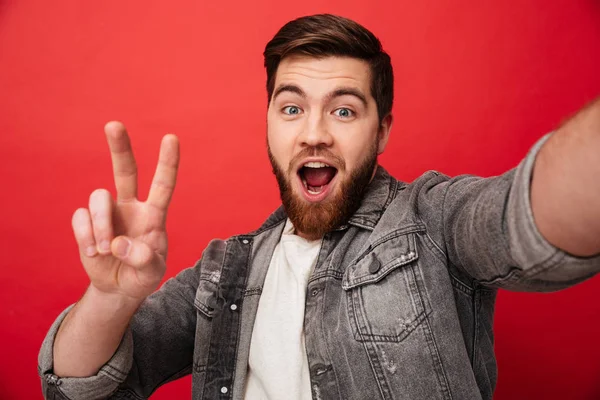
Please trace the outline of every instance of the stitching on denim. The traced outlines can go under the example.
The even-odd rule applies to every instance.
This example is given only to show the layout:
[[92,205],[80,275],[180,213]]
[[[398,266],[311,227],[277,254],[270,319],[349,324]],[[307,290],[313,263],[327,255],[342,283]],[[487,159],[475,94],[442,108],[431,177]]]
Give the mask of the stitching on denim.
[[561,265],[561,261],[565,258],[565,254],[560,252],[559,250],[555,250],[548,258],[532,267],[526,270],[523,270],[523,279],[534,277],[539,274],[553,270]]
[[384,210],[386,210],[390,203],[394,200],[397,195],[398,191],[397,189],[400,184],[401,183],[390,175],[389,177],[388,190],[388,196],[386,200],[380,210],[380,214],[378,219],[380,218],[383,211]]
[[[200,287],[200,282],[196,291],[193,306],[204,315],[209,318],[213,318],[214,311],[209,305],[204,303],[205,299],[198,299],[198,291]],[[213,290],[208,293],[206,293],[208,297],[213,297],[217,291],[218,285],[212,281],[204,279],[199,280],[207,282],[213,285]]]
[[374,362],[375,358],[379,364],[379,359],[377,356],[377,350],[372,348],[377,346],[374,342],[363,341],[363,346],[367,354],[367,358],[371,366],[371,369],[383,399],[390,399],[391,395],[389,387],[387,387],[387,383],[383,377],[378,370],[380,369],[380,365],[376,365]]
[[401,343],[413,333],[425,321],[427,317],[433,311],[425,309],[418,314],[415,318],[410,321],[410,324],[405,324],[406,328],[399,334],[395,336],[389,335],[384,335],[369,333],[361,332],[359,327],[357,325],[357,331],[358,337],[355,336],[358,341],[363,342],[376,342],[397,343]]
[[450,386],[445,370],[442,360],[439,353],[439,349],[436,342],[435,337],[431,328],[430,322],[428,317],[426,317],[424,323],[421,325],[426,332],[425,333],[426,338],[428,338],[427,343],[432,345],[434,352],[433,356],[435,357],[434,362],[434,368],[436,371],[436,376],[438,377],[438,381],[444,394],[447,399],[452,400],[453,398],[450,388]]
[[99,371],[99,375],[105,375],[114,380],[118,382],[122,381],[122,379],[115,375],[114,372],[111,371],[105,368],[106,366],[106,365]]
[[411,258],[407,258],[403,261],[397,258],[393,259],[386,264],[382,265],[378,273],[374,274],[369,274],[359,278],[352,279],[351,286],[346,288],[349,289],[367,284],[376,283],[382,280],[390,273],[399,268],[403,267],[412,263],[418,259],[418,255]]
[[423,232],[417,232],[417,238],[419,238],[421,243],[428,248],[437,259],[447,267],[448,267],[448,258],[446,254],[444,254],[442,250],[437,245],[429,235],[427,229]]
[[120,374],[125,378],[127,377],[128,373],[111,364],[112,363],[108,363],[103,367],[109,368],[115,371],[116,371],[116,373]]
[[337,270],[335,270],[327,269],[315,275],[311,276],[308,283],[310,284],[310,283],[330,277],[331,277],[335,279],[340,280],[343,278],[344,273]]
[[[237,328],[238,326],[238,332],[236,336],[236,342],[235,344],[234,359],[231,380],[231,389],[229,393],[229,398],[233,393],[234,384],[238,361],[237,358],[239,351],[239,343],[241,335],[242,323],[242,318],[243,300],[240,304],[239,314]],[[253,242],[249,242],[250,247],[247,252],[246,265],[247,266],[246,271],[244,283],[243,287],[246,287],[249,278],[251,265],[250,266],[252,256]]]
[[421,270],[421,264],[417,262],[414,267],[409,269],[408,271],[412,276],[414,288],[414,291],[411,291],[411,296],[412,298],[412,293],[416,293],[419,298],[415,301],[420,301],[421,307],[425,312],[428,316],[434,310],[431,306],[429,294],[426,286],[424,277]]
[[243,293],[243,296],[246,297],[256,295],[260,295],[262,292],[262,287],[257,287],[255,288],[245,289]]
[[[324,346],[328,356],[330,367],[334,374],[338,397],[341,395],[341,389],[339,385],[340,380],[336,372],[336,368],[334,366],[333,360],[327,341],[324,341],[323,347]],[[320,322],[321,334],[325,337],[323,326],[323,321],[326,321],[324,316],[325,312],[325,307],[321,306],[321,315]],[[326,281],[322,288],[323,297],[322,298],[321,304],[327,304],[327,295],[328,291],[326,290],[327,286],[327,282]]]
[[505,282],[514,278],[514,276],[518,274],[521,269],[517,267],[511,266],[513,267],[510,267],[508,272],[502,275],[495,276],[487,280],[481,280],[477,281],[481,284],[486,285],[492,285],[500,283]]
[[348,221],[348,225],[350,225],[365,229],[370,231],[374,231],[374,226],[368,218],[368,216],[355,214],[356,215],[353,215],[352,219]]
[[446,236],[445,229],[445,219],[446,221],[445,208],[446,200],[450,187],[451,183],[449,181],[448,183],[444,193],[442,200],[441,209],[441,228],[442,240],[444,245],[439,247],[441,248],[443,247],[444,252],[448,258],[448,253]]
[[207,368],[207,366],[206,364],[202,364],[195,362],[193,364],[193,372],[200,373],[205,372]]
[[440,255],[444,258],[440,260],[445,262],[448,257],[448,256],[444,251],[433,239],[430,235],[427,229],[424,233],[429,240],[432,244],[435,250],[440,253]]
[[380,271],[375,276],[369,275],[364,276],[361,278],[356,278],[352,280],[352,287],[358,286],[367,283],[377,282],[381,280],[391,272],[397,268],[410,264],[419,258],[417,251],[415,238],[401,233],[402,234],[387,235],[392,237],[390,237],[384,241],[379,242],[366,250],[365,252],[354,261],[349,264],[349,268],[355,267],[359,263],[375,250],[378,246],[388,241],[401,236],[407,236],[408,246],[409,253],[413,252],[414,256],[406,258],[402,260],[399,258],[393,258],[386,264],[381,266]]
[[[555,251],[551,256],[536,266],[525,270],[518,266],[512,266],[507,273],[495,276],[487,280],[480,280],[479,283],[486,285],[492,285],[499,284],[511,280],[515,283],[521,283],[540,274],[551,271],[561,266],[561,261],[566,256],[559,251]],[[521,276],[518,275],[522,272]]]
[[217,285],[220,279],[220,271],[218,272],[204,272],[200,271],[199,281],[204,281]]
[[[213,339],[213,335],[212,322],[210,326],[210,327],[207,331],[206,336],[204,339],[207,341],[206,354],[204,358],[204,362],[208,362],[208,358],[210,350],[210,345]],[[203,384],[200,391],[200,396],[202,396],[206,385],[206,375],[202,381]],[[194,338],[194,349],[196,346],[196,336],[197,332],[196,331]],[[192,362],[192,369],[193,367],[194,360],[194,356],[193,355]],[[204,369],[205,373],[207,369],[207,364]]]
[[448,267],[448,272],[451,279],[451,285],[458,290],[470,296],[471,296],[476,289],[465,283],[463,281],[450,271]]
[[[512,190],[512,184],[510,184],[508,190],[506,194],[505,199],[503,204],[501,226],[502,232],[502,236],[500,240],[502,246],[505,252],[511,260],[513,264],[517,264],[516,263],[512,256],[512,251],[509,240],[508,227],[508,221],[506,217],[509,210],[508,205],[510,197]],[[513,180],[514,182],[514,175]]]
[[369,254],[376,248],[382,244],[397,237],[416,233],[421,232],[425,230],[425,226],[420,224],[411,224],[411,225],[395,230],[379,239],[373,243],[365,250],[352,261],[349,263],[349,267],[355,265],[359,262]]
[[[328,249],[330,246],[327,246],[330,241],[326,241],[323,237],[319,251],[317,255],[317,259],[314,264],[315,266],[314,270],[317,270],[317,266],[320,266],[322,262],[323,262],[326,261],[327,257],[332,249]],[[324,237],[328,237],[327,233]],[[335,250],[335,246],[333,250],[334,252]],[[322,261],[321,260],[324,258],[324,260]]]
[[478,317],[477,302],[478,293],[476,289],[472,294],[471,299],[471,305],[473,316],[473,334],[472,347],[471,364],[474,372],[476,368],[477,352],[477,342],[479,319]]
[[[416,233],[425,231],[426,226],[419,224],[410,224],[412,225],[405,226],[399,229],[397,229],[382,237],[373,243],[370,250],[372,250],[384,243],[390,240],[397,238],[397,237]],[[368,249],[363,255],[363,258],[369,251]]]
[[[352,288],[347,291],[351,296],[348,300],[349,313],[353,315],[355,319],[355,331],[354,335],[356,340],[361,341],[392,342],[398,343],[403,341],[419,327],[429,314],[433,312],[431,307],[422,296],[428,295],[422,293],[418,282],[419,278],[416,276],[413,267],[408,273],[412,273],[412,278],[407,278],[413,281],[415,287],[411,287],[410,282],[407,283],[407,287],[410,298],[420,303],[420,309],[418,304],[414,304],[420,311],[407,323],[405,323],[405,327],[402,331],[395,335],[390,335],[374,334],[370,329],[368,318],[360,306],[361,301],[359,292],[360,288]],[[414,299],[415,295],[419,298]]]

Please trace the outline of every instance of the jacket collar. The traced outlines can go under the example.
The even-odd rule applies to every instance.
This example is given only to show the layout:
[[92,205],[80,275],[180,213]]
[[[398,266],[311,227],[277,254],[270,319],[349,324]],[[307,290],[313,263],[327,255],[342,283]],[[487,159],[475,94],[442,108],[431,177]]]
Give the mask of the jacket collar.
[[[376,226],[387,207],[395,197],[398,189],[406,185],[403,182],[399,182],[394,178],[382,167],[378,165],[375,175],[369,185],[359,208],[349,220],[347,224],[356,226],[371,230]],[[339,228],[342,229],[348,225]]]
[[[397,190],[405,186],[405,183],[398,181],[389,174],[382,166],[378,165],[375,175],[368,187],[364,197],[358,209],[347,222],[335,230],[342,230],[347,229],[349,225],[355,226],[371,230],[376,226],[384,211],[396,195]],[[251,234],[258,234],[275,226],[286,220],[287,215],[282,205],[277,210],[270,215],[260,228]]]

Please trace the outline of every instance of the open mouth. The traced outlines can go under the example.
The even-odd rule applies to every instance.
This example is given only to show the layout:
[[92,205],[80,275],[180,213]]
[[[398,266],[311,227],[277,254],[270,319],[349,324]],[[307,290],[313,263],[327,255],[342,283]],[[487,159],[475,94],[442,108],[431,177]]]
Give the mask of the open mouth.
[[302,165],[298,171],[298,175],[301,181],[304,190],[303,191],[308,200],[315,201],[319,201],[326,197],[333,180],[337,174],[337,169],[323,162],[315,161],[311,161]]

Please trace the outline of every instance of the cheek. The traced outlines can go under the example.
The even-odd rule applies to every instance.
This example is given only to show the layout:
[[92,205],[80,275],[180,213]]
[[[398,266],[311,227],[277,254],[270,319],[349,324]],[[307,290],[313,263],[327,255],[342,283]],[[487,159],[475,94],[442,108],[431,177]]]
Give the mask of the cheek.
[[292,135],[286,135],[280,124],[274,123],[268,120],[267,127],[267,140],[272,155],[280,166],[286,170],[292,157],[293,145]]
[[351,127],[350,126],[342,127],[335,136],[337,152],[345,161],[347,172],[356,169],[364,160],[372,149],[377,138],[377,131],[371,125],[361,124]]

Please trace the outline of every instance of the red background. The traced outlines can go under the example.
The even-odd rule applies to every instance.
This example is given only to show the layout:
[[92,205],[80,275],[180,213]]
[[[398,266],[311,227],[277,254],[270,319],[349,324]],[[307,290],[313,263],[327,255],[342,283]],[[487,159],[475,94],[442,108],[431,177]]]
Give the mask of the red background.
[[[193,264],[209,240],[255,229],[279,203],[275,181],[271,174],[265,151],[265,96],[262,52],[265,44],[282,24],[300,15],[331,11],[358,20],[377,34],[392,57],[396,76],[395,122],[389,147],[380,161],[398,178],[409,181],[431,168],[451,175],[468,172],[488,177],[514,167],[538,138],[600,93],[600,2],[591,0],[473,1],[333,1],[324,6],[321,1],[273,2],[178,1],[176,6],[156,1],[57,2],[0,0],[0,248],[2,255],[2,276],[0,283],[2,361],[0,365],[0,398],[5,399],[33,399],[42,397],[36,371],[36,354],[48,327],[61,310],[81,295],[88,281],[80,265],[70,226],[72,211],[87,204],[88,195],[97,187],[113,188],[109,155],[101,127],[107,120],[120,119],[129,127],[140,169],[141,194],[147,189],[154,169],[160,137],[169,131],[179,135],[183,147],[179,180],[168,222],[170,245],[168,277]],[[497,399],[600,399],[600,280],[595,279],[563,292],[543,295],[501,292],[498,302],[496,324],[499,373]],[[191,381],[187,378],[160,389],[155,399],[189,398]]]

